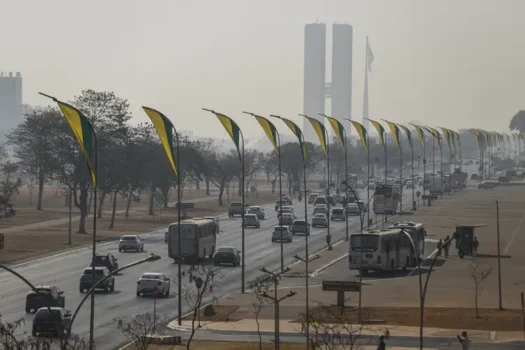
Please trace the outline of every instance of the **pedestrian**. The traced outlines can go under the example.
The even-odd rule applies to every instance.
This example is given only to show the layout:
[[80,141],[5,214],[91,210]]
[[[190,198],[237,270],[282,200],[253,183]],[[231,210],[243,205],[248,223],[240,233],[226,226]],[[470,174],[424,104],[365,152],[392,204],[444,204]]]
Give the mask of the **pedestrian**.
[[451,240],[449,235],[447,235],[445,239],[444,246],[445,259],[446,258],[448,258],[449,250],[451,244]]
[[443,247],[443,243],[442,239],[440,239],[437,244],[438,254],[437,252],[438,256],[441,256],[442,249]]
[[474,237],[474,240],[472,244],[473,252],[473,256],[477,256],[479,244],[479,240],[478,242],[477,237]]
[[386,345],[384,341],[384,336],[380,335],[382,336],[379,336],[379,340],[377,348],[377,350],[386,350]]
[[469,350],[469,349],[470,340],[469,339],[466,331],[463,331],[461,335],[457,335],[457,337],[462,347],[462,350]]

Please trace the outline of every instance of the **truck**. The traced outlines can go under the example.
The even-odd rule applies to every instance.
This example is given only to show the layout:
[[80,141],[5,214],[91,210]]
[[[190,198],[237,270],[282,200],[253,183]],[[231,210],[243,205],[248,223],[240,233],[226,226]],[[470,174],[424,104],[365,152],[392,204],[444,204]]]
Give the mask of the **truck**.
[[428,190],[430,194],[438,194],[440,195],[444,193],[445,189],[443,185],[446,179],[448,181],[444,175],[442,178],[441,174],[433,174],[427,173],[424,177],[424,186],[425,190]]

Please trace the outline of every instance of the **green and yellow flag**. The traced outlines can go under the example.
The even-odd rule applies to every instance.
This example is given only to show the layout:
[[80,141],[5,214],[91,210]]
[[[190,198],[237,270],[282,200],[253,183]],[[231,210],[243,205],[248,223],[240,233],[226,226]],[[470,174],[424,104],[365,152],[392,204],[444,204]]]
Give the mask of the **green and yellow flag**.
[[318,120],[314,118],[306,116],[304,116],[308,119],[315,131],[318,136],[322,148],[326,156],[327,154],[328,156],[327,145],[327,134],[326,129],[322,123]]
[[240,143],[241,131],[237,124],[234,120],[223,114],[212,112],[214,113],[226,130],[228,134],[231,138],[237,150],[239,159],[241,162],[243,161],[241,152]]
[[278,157],[280,157],[280,153],[278,137],[279,137],[277,130],[273,124],[269,120],[264,117],[257,115],[253,115],[261,126],[272,144],[275,150]]
[[369,152],[368,145],[368,133],[366,129],[363,125],[358,122],[348,119],[346,119],[350,121],[356,130],[359,135],[362,142],[366,151]]
[[306,146],[304,142],[304,137],[301,129],[292,121],[288,119],[280,117],[277,117],[280,119],[285,123],[292,132],[298,139],[299,144],[302,152],[303,160],[304,162],[307,159]]
[[94,161],[93,153],[94,139],[94,130],[90,121],[76,108],[68,104],[55,99],[59,107],[66,119],[79,145],[87,160],[87,163],[93,186],[97,187],[96,178],[96,170],[93,165]]
[[449,150],[452,150],[452,145],[453,139],[452,141],[452,136],[451,132],[447,129],[442,127],[440,127],[446,139]]
[[438,141],[438,145],[441,149],[442,146],[441,143],[441,136],[438,130],[434,128],[429,127],[425,127],[434,137]]
[[342,124],[336,119],[332,117],[328,117],[326,116],[334,131],[338,140],[343,148],[344,150],[345,146],[345,130]]
[[424,131],[423,127],[416,125],[411,123],[410,125],[411,125],[415,128],[416,132],[417,133],[422,147],[426,146],[425,145]]
[[483,143],[483,134],[479,130],[473,129],[469,129],[469,131],[473,133],[475,137],[475,139],[479,147],[481,147]]
[[407,127],[403,125],[399,124],[397,125],[404,130],[407,136],[407,137],[411,150],[413,150],[413,144],[411,132]]
[[387,124],[389,127],[394,141],[396,145],[400,148],[400,130],[397,124],[388,121],[383,119]]
[[379,122],[366,118],[365,119],[370,121],[375,128],[379,135],[380,143],[384,150],[385,146],[385,138],[384,140],[385,134],[385,129]]
[[154,109],[144,106],[142,107],[152,122],[158,135],[162,145],[168,158],[170,164],[176,176],[178,175],[175,159],[173,152],[174,144],[174,134],[173,136],[174,127],[172,123],[165,115],[158,111]]

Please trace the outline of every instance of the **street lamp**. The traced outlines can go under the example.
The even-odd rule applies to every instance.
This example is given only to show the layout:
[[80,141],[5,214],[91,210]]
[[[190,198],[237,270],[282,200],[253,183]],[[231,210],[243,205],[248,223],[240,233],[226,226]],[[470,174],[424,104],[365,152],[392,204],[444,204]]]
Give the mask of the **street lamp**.
[[279,306],[280,302],[285,299],[293,296],[298,293],[291,291],[286,295],[278,299],[277,291],[278,287],[278,281],[281,275],[286,272],[290,270],[287,266],[285,269],[277,273],[270,272],[265,268],[261,268],[260,271],[265,273],[269,275],[273,278],[274,284],[274,297],[272,297],[265,292],[262,295],[262,296],[271,300],[274,302],[275,309],[274,313],[275,323],[275,331],[274,337],[275,345],[275,349],[279,350],[280,344],[280,335],[279,337],[280,329],[280,325]]

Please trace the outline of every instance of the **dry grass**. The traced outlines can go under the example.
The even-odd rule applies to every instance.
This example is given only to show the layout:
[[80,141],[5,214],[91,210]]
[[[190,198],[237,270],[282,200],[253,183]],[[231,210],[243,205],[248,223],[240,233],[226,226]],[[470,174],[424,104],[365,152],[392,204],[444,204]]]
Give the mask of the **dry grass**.
[[[425,327],[430,327],[452,329],[464,329],[498,331],[522,331],[521,310],[480,309],[480,318],[476,318],[475,309],[471,308],[425,308],[424,321]],[[372,308],[368,307],[363,309],[363,314],[366,320],[375,323],[382,321],[382,323],[389,325],[419,327],[420,321],[420,308]],[[342,317],[338,308],[334,307],[328,310],[323,306],[321,310],[315,308],[311,311],[323,314],[317,321],[321,323],[357,323],[357,310],[347,309]],[[294,321],[301,322],[301,318]]]
[[[4,263],[25,260],[54,252],[80,247],[84,245],[91,244],[92,238],[91,234],[77,234],[79,213],[76,207],[73,215],[74,219],[72,223],[72,245],[68,245],[68,207],[66,207],[64,198],[49,196],[44,198],[44,208],[49,208],[39,212],[35,208],[17,207],[17,215],[12,218],[0,221],[0,233],[3,228],[18,226],[17,232],[5,233],[5,249],[0,252],[0,262]],[[111,209],[108,197],[103,208],[104,212],[102,218],[97,219],[97,241],[108,241],[118,239],[122,234],[144,233],[164,228],[176,220],[177,211],[172,208],[168,209],[156,210],[153,216],[148,215],[147,198],[138,203],[133,203],[130,209],[130,216],[126,220],[123,214],[116,215],[114,229],[108,229],[111,217],[109,213]],[[226,195],[224,199],[224,206],[220,207],[216,196],[204,196],[204,191],[186,191],[184,201],[205,197],[209,199],[196,201],[196,210],[188,213],[189,217],[199,217],[218,214],[227,210]],[[253,198],[253,203],[262,204],[270,202],[276,199],[277,195],[261,191],[257,198]],[[64,221],[56,223],[51,226],[29,227],[21,227],[25,225],[57,219],[64,219]],[[91,233],[93,225],[93,215],[89,215],[86,221],[86,232]],[[119,196],[117,200],[117,210],[125,209],[126,201]],[[252,205],[252,196],[247,196],[247,203]],[[239,196],[232,196],[231,200],[239,200]],[[25,200],[17,196],[18,201]]]

